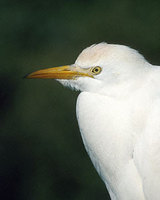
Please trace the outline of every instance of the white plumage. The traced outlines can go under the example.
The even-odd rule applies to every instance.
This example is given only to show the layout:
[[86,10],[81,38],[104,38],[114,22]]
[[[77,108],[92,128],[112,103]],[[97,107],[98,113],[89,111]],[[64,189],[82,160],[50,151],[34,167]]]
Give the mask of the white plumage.
[[[77,74],[73,77],[65,80],[65,76],[58,78],[61,83],[81,91],[80,95],[78,96],[76,109],[78,122],[83,141],[86,149],[97,171],[104,182],[108,190],[112,200],[160,200],[160,67],[152,65],[145,60],[143,56],[136,51],[128,47],[121,45],[113,45],[105,43],[101,43],[89,47],[82,51],[74,64],[69,66],[69,70],[73,72],[77,71],[83,74]],[[29,78],[40,78],[35,76],[41,73],[33,72]],[[94,66],[100,67],[101,71],[93,73]],[[57,77],[52,76],[57,79]]]

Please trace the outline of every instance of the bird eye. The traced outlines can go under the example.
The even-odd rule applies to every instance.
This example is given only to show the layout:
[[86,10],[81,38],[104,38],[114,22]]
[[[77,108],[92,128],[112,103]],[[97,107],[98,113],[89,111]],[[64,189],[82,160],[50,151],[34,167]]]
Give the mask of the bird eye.
[[91,71],[94,76],[95,75],[99,74],[102,70],[102,68],[98,66],[95,66],[97,67],[91,68]]

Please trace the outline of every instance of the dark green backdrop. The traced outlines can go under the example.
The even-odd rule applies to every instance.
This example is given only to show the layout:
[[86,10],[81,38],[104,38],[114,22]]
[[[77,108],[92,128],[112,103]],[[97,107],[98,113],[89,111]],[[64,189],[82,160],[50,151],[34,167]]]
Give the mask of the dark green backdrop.
[[155,64],[160,64],[160,1],[144,0],[101,1],[90,0],[0,0],[0,7],[0,106],[0,199],[7,200],[77,200],[95,200],[99,199],[104,200],[109,198],[104,185],[94,169],[83,147],[75,115],[75,106],[78,93],[65,88],[55,81],[51,80],[29,80],[23,79],[23,75],[41,68],[56,66],[73,63],[82,49],[94,43],[105,41],[109,43],[118,43],[128,45],[141,51],[149,61]]

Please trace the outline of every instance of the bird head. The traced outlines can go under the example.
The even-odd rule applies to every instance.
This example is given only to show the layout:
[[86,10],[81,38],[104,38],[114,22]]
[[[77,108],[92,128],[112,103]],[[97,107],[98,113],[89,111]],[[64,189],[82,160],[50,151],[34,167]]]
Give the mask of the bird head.
[[135,50],[123,45],[116,45],[104,43],[98,43],[100,44],[95,44],[83,50],[80,54],[76,60],[74,64],[57,67],[49,68],[36,71],[26,76],[26,78],[41,79],[55,79],[62,83],[63,85],[68,86],[77,90],[84,91],[91,91],[96,92],[102,90],[106,86],[120,84],[123,82],[130,80],[135,76],[141,75],[142,68],[146,67],[147,62],[142,55]]

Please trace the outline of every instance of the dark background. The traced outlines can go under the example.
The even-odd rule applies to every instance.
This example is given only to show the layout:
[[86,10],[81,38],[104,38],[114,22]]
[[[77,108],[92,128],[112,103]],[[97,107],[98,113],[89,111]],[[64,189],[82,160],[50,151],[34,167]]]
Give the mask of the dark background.
[[139,50],[148,60],[154,64],[160,64],[160,1],[144,0],[101,1],[91,0],[0,0],[0,131],[0,199],[23,200],[69,200],[86,200],[109,199],[104,185],[92,165],[84,149],[81,139],[75,115],[75,106],[78,93],[65,88],[55,81],[51,80],[29,80],[23,79],[23,75],[41,68],[57,66],[67,64],[72,64],[82,49],[94,43],[105,41],[109,43],[116,43],[128,45]]

